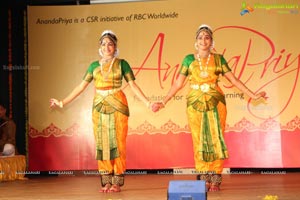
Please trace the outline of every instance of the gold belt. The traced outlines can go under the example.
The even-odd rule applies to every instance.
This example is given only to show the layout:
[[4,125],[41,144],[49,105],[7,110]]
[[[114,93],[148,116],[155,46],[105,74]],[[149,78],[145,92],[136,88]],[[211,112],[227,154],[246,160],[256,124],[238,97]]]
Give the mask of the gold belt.
[[107,96],[111,94],[113,94],[121,90],[121,88],[114,88],[116,89],[104,90],[100,90],[96,89],[96,93],[101,95],[102,96]]
[[215,83],[204,83],[202,84],[192,84],[191,83],[190,88],[196,90],[201,90],[203,92],[207,92],[211,89],[209,88],[215,88],[217,84]]

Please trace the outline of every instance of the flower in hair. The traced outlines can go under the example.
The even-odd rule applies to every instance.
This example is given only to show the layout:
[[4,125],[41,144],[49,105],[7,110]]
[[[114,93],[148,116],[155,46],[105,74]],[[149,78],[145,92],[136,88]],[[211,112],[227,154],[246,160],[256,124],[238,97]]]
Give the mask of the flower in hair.
[[200,25],[198,29],[205,28],[205,27],[211,30],[213,29],[208,25],[204,24],[203,24],[201,25]]
[[106,30],[102,32],[101,36],[105,35],[106,34],[110,34],[115,35],[115,33],[111,30]]

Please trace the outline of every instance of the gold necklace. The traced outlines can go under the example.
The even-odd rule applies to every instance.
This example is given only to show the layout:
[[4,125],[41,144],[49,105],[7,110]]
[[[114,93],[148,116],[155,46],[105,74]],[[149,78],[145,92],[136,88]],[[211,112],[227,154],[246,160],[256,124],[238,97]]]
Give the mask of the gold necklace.
[[108,76],[111,71],[113,64],[115,60],[115,57],[114,57],[111,62],[109,68],[107,72],[104,72],[103,68],[103,64],[107,62],[102,63],[101,61],[100,63],[100,67],[101,73],[105,81],[106,79],[107,81]]
[[203,78],[207,78],[209,75],[207,71],[208,69],[208,62],[209,64],[211,54],[209,53],[206,63],[205,68],[203,68],[201,58],[200,60],[200,56],[198,53],[197,56],[200,70],[200,77]]

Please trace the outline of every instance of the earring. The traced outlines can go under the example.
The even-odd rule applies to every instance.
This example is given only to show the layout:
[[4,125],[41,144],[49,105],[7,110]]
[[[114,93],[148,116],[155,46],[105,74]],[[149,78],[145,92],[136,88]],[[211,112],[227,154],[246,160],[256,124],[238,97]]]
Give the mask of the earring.
[[194,46],[196,50],[198,50],[198,46],[196,42],[194,45]]
[[101,48],[100,49],[99,47],[98,52],[101,57],[103,57],[103,54]]
[[215,42],[213,40],[210,48],[210,50],[213,50],[215,46]]
[[114,54],[115,57],[118,57],[119,53],[119,49],[117,47],[116,50]]

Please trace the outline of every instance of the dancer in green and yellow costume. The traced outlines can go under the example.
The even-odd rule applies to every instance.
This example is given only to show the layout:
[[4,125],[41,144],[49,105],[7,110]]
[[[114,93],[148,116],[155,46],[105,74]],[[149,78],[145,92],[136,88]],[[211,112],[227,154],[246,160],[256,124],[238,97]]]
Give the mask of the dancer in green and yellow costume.
[[266,93],[262,92],[255,94],[250,90],[240,81],[235,77],[223,56],[219,54],[210,52],[214,45],[213,34],[212,29],[207,25],[201,25],[196,32],[196,39],[195,44],[196,52],[185,57],[182,63],[178,78],[171,88],[163,101],[154,103],[151,109],[155,112],[164,107],[167,103],[183,86],[187,77],[190,89],[187,95],[187,111],[188,121],[191,131],[193,144],[195,167],[199,174],[197,178],[205,181],[209,191],[219,191],[222,180],[221,174],[223,169],[223,165],[224,159],[228,158],[228,153],[224,138],[224,134],[227,112],[225,98],[224,94],[218,84],[220,76],[224,76],[235,86],[251,98],[256,99],[261,97],[266,98]]
[[99,42],[100,47],[99,50],[100,59],[92,63],[88,68],[83,80],[67,97],[60,101],[56,99],[50,99],[50,107],[54,108],[57,106],[63,108],[63,106],[69,103],[82,93],[89,83],[93,81],[95,89],[95,94],[93,102],[92,116],[94,133],[96,144],[96,158],[98,161],[98,169],[101,175],[101,182],[102,186],[99,192],[119,192],[121,191],[120,187],[124,184],[124,173],[126,170],[126,138],[128,130],[128,122],[129,112],[127,100],[125,95],[121,89],[123,77],[125,79],[136,96],[150,108],[150,103],[135,81],[135,77],[131,68],[126,60],[118,58],[117,37],[112,31],[107,30],[102,33]]

